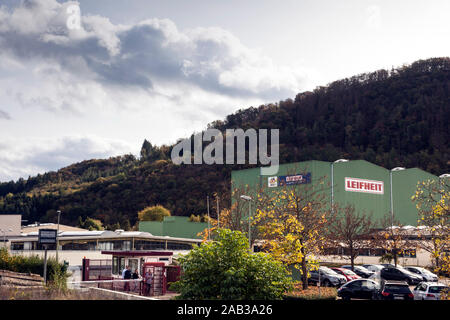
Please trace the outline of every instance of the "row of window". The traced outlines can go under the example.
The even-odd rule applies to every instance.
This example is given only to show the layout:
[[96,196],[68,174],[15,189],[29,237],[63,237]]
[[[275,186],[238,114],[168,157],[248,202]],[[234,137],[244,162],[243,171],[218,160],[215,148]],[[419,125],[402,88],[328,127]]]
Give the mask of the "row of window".
[[[96,251],[117,250],[132,250],[132,240],[111,240],[107,241],[87,240],[78,240],[76,241],[59,241],[59,250],[71,250]],[[134,240],[134,250],[192,250],[192,243],[183,243],[168,241]],[[27,241],[23,242],[11,242],[11,250],[16,250],[20,251],[29,250],[44,250],[44,247],[36,241]],[[47,245],[47,250],[56,250],[56,245]]]
[[[362,248],[358,250],[359,256],[382,256],[388,253],[388,251],[383,249],[375,248]],[[350,249],[346,248],[328,248],[324,249],[324,254],[327,255],[349,255],[350,253]],[[416,258],[416,250],[414,249],[408,249],[399,252],[398,257]]]

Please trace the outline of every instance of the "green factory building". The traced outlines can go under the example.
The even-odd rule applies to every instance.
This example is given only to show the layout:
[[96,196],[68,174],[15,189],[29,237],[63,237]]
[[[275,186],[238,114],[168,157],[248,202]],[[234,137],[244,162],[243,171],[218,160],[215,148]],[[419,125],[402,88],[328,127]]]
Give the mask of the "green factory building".
[[389,170],[364,160],[338,160],[334,162],[313,161],[298,162],[280,165],[279,170],[276,176],[265,176],[260,174],[260,168],[232,171],[231,180],[231,188],[233,189],[248,185],[250,191],[248,196],[254,197],[261,188],[274,191],[284,186],[299,185],[300,190],[309,184],[311,189],[319,188],[323,190],[323,201],[343,207],[349,205],[354,206],[357,211],[372,215],[373,219],[379,220],[391,212],[391,206],[394,213],[394,219],[405,225],[417,226],[418,212],[411,198],[415,193],[418,182],[439,179],[438,177],[417,168],[406,169],[402,168],[396,168]]

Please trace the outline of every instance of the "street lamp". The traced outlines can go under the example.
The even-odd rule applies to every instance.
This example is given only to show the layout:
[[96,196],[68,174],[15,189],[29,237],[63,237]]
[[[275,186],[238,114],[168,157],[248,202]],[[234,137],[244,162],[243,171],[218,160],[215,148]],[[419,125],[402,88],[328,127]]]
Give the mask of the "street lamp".
[[60,219],[61,211],[59,210],[57,210],[58,217],[57,224],[57,230],[56,241],[57,239],[56,248],[56,260],[58,264],[59,262],[58,257],[59,241],[59,229]]
[[396,171],[402,171],[406,169],[403,167],[396,167],[390,170],[390,193],[391,211],[391,229],[393,226],[394,217],[393,204],[393,192],[392,183],[393,185],[392,178],[392,173]]
[[253,199],[249,196],[245,195],[241,195],[240,198],[246,201],[249,201],[249,207],[248,224],[248,230],[249,246],[250,252],[252,251],[251,242],[251,220],[250,222],[251,214],[251,201],[253,201]]
[[346,159],[339,159],[331,163],[331,207],[332,213],[334,210],[334,164],[337,163],[342,163],[350,161]]

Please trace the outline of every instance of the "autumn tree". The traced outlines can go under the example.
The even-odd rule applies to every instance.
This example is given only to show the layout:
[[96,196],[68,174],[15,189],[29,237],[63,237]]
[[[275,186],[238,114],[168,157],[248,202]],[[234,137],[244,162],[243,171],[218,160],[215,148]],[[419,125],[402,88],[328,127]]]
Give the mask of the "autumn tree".
[[155,205],[157,206],[149,206],[138,212],[138,217],[139,221],[163,221],[163,220],[165,216],[169,216],[171,215],[169,210],[160,205]]
[[[209,230],[205,229],[200,235],[206,240],[208,237],[208,233],[213,233],[218,227],[225,228],[235,231],[240,231],[248,236],[250,228],[250,245],[254,245],[255,241],[261,238],[260,226],[264,223],[261,219],[256,219],[257,212],[269,206],[273,200],[266,187],[257,187],[253,188],[248,185],[237,186],[233,184],[231,195],[231,206],[228,208],[223,208],[217,216],[216,218],[210,218],[211,225]],[[248,196],[247,200],[240,196]],[[216,193],[213,198],[217,197]]]
[[371,237],[375,227],[375,224],[371,216],[355,210],[354,206],[349,205],[343,208],[336,208],[334,209],[337,213],[333,223],[330,224],[328,230],[328,241],[332,247],[343,247],[342,255],[350,259],[352,271],[354,268],[354,261],[360,255],[360,250],[371,246],[372,242]]
[[412,196],[412,200],[414,201],[419,212],[419,218],[418,222],[419,228],[419,247],[429,253],[434,261],[436,272],[450,273],[450,260],[447,253],[450,248],[450,207],[449,203],[450,197],[450,179],[444,178],[439,180],[433,180],[423,181],[418,183],[416,193]]
[[266,241],[265,246],[273,256],[280,260],[287,265],[292,265],[299,270],[302,276],[302,283],[303,289],[307,289],[308,285],[308,271],[312,268],[318,267],[315,258],[323,248],[325,241],[325,232],[327,224],[331,222],[332,218],[332,212],[328,209],[324,191],[327,189],[322,178],[318,180],[316,188],[310,184],[286,186],[279,189],[273,192],[272,202],[268,202],[265,207],[259,208],[256,217],[262,237]]

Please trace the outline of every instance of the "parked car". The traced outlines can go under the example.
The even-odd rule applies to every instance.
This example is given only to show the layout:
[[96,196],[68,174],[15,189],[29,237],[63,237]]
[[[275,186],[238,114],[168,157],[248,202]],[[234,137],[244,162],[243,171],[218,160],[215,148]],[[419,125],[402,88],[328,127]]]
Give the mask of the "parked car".
[[439,278],[438,277],[437,275],[424,268],[420,267],[416,267],[410,266],[409,267],[405,267],[405,269],[411,272],[420,276],[422,276],[423,280],[423,281],[432,282],[437,282]]
[[362,266],[369,270],[374,272],[375,273],[379,271],[384,268],[382,265],[376,264],[365,264]]
[[338,289],[337,294],[340,297],[344,300],[357,299],[373,299],[377,294],[381,286],[375,281],[368,279],[360,279],[362,278],[350,281],[345,284]]
[[418,284],[419,283],[423,280],[421,276],[412,273],[405,269],[396,267],[384,267],[380,272],[380,277],[385,280],[390,280],[405,281],[410,285]]
[[310,273],[310,277],[308,278],[308,282],[315,284],[319,283],[319,271],[320,273],[320,285],[323,286],[330,286],[339,287],[347,282],[346,278],[342,275],[339,274],[327,267],[322,267],[322,266],[317,270],[311,270]]
[[448,293],[449,287],[443,284],[434,282],[423,282],[416,286],[413,291],[415,301],[416,300],[440,300],[440,296],[442,292],[447,291]]
[[375,299],[384,300],[414,300],[414,295],[405,281],[390,281],[386,280],[381,282],[380,288],[374,296]]
[[[368,269],[362,266],[354,266],[353,271],[355,273],[359,276],[363,278],[368,278],[374,274],[375,272]],[[351,270],[351,265],[345,265],[341,267],[346,269]]]
[[329,269],[331,269],[337,273],[343,275],[346,279],[347,282],[350,281],[362,278],[352,271],[344,268],[333,267]]

